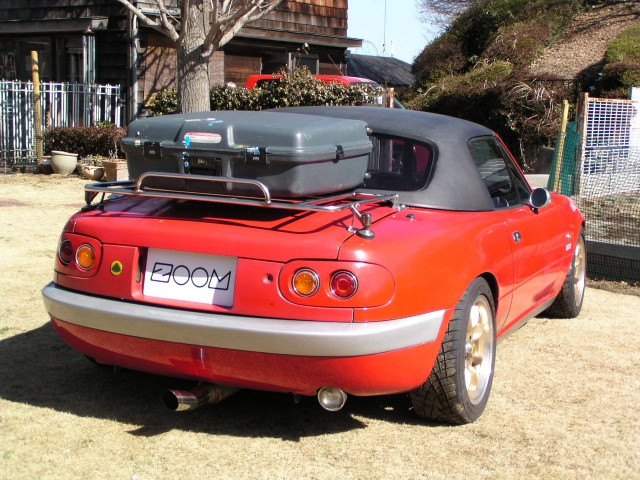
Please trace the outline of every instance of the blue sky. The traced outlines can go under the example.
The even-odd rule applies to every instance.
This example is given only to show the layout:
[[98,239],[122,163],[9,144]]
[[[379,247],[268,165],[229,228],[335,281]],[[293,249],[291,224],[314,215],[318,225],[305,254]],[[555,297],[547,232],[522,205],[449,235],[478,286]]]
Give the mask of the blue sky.
[[[348,0],[348,36],[365,40],[361,49],[351,49],[352,53],[393,56],[410,63],[435,36],[438,31],[435,26],[423,23],[418,17],[418,12],[415,4],[417,0]],[[385,3],[386,5],[386,29],[385,26]]]

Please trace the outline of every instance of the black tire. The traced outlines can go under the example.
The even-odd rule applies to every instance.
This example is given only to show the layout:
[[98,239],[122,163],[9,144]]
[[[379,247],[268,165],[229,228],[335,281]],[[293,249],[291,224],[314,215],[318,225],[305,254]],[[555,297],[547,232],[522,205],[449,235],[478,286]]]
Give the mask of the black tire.
[[[421,418],[432,421],[460,424],[470,423],[478,419],[483,412],[488,400],[492,384],[495,361],[496,340],[495,327],[495,308],[493,296],[487,282],[482,278],[477,278],[469,286],[458,303],[449,324],[435,364],[429,377],[423,385],[409,394],[415,413]],[[481,327],[472,328],[473,321],[472,316],[477,316],[482,323]],[[479,338],[473,340],[479,333]]]
[[582,307],[586,285],[586,253],[584,233],[582,230],[579,235],[571,265],[560,291],[552,304],[542,315],[552,318],[574,318],[578,316]]

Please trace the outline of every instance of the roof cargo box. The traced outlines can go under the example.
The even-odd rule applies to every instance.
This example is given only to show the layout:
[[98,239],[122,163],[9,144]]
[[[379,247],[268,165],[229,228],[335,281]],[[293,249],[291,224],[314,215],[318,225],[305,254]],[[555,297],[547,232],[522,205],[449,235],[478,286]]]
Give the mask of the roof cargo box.
[[[367,167],[372,145],[368,137],[365,121],[286,113],[233,111],[192,113],[140,119],[132,122],[121,146],[126,155],[130,178],[135,181],[141,174],[149,171],[201,175],[209,175],[257,180],[266,185],[272,196],[287,198],[321,195],[350,189],[362,183]],[[246,193],[238,191],[238,186],[227,186],[227,193],[237,195]]]

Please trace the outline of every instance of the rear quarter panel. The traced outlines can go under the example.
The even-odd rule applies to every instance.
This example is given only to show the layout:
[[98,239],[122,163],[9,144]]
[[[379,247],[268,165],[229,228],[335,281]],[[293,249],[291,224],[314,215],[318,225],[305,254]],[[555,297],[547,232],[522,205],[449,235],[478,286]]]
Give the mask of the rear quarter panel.
[[374,225],[375,239],[367,240],[354,236],[341,247],[339,258],[376,263],[385,267],[391,271],[396,283],[396,290],[392,301],[381,307],[356,310],[355,321],[374,321],[414,315],[442,309],[453,309],[468,286],[478,275],[488,274],[496,279],[498,303],[498,321],[507,316],[513,280],[512,255],[505,224],[501,221],[496,222],[494,212],[457,212],[407,208]]

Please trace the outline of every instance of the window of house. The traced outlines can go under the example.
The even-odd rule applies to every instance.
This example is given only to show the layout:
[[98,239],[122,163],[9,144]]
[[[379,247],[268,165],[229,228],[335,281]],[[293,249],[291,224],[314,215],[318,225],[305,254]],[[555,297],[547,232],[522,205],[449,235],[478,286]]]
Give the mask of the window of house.
[[315,54],[302,54],[298,52],[290,52],[289,65],[290,71],[301,67],[305,67],[313,74],[319,74],[319,56]]
[[32,78],[31,52],[35,50],[38,54],[38,62],[40,79],[44,82],[52,82],[94,83],[95,79],[95,38],[91,35],[69,35],[71,36],[41,37],[25,37],[0,45],[0,78],[7,79],[15,79],[29,82]]
[[4,40],[0,44],[0,80],[15,80],[17,77],[16,50],[15,41],[2,39]]
[[498,208],[504,208],[524,203],[530,197],[530,190],[516,165],[499,144],[494,137],[480,137],[469,140],[469,150],[490,194],[494,204]]
[[52,81],[52,68],[51,64],[52,52],[51,43],[47,38],[42,39],[36,39],[20,40],[18,43],[18,54],[17,75],[19,80],[28,81],[32,79],[32,68],[31,51],[38,51],[38,70],[41,81]]

